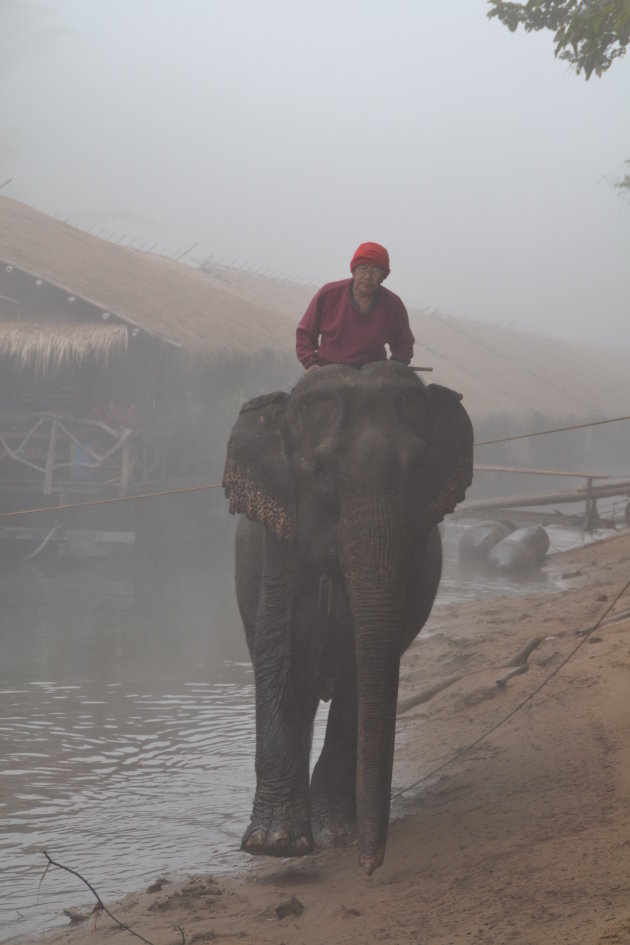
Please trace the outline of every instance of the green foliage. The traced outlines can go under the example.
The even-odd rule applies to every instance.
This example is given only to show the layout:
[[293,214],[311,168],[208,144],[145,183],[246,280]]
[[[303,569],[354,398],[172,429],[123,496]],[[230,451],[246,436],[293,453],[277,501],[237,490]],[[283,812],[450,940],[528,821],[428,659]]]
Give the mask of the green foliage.
[[615,59],[624,55],[630,40],[630,0],[530,0],[524,3],[505,2],[501,0],[488,0],[491,9],[488,13],[489,18],[497,18],[513,32],[521,25],[528,32],[546,29],[554,31],[555,55],[571,64],[579,75],[582,71],[587,79],[594,73],[599,76],[610,67]]
[[[622,194],[630,199],[630,173],[626,173],[624,177],[618,182],[614,185],[622,192]],[[626,164],[630,166],[630,160],[625,162]]]

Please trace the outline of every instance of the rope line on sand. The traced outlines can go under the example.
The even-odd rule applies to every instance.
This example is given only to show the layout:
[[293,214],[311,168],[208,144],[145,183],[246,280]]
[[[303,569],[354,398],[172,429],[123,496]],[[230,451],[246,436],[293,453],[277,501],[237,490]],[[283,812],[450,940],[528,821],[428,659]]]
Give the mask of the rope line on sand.
[[431,778],[456,761],[467,754],[510,720],[530,702],[563,668],[575,655],[600,626],[617,603],[630,587],[630,580],[628,580],[604,611],[596,623],[586,629],[575,647],[560,663],[557,667],[542,680],[540,684],[508,713],[472,742],[438,765],[416,781],[392,794],[392,800],[400,796]]

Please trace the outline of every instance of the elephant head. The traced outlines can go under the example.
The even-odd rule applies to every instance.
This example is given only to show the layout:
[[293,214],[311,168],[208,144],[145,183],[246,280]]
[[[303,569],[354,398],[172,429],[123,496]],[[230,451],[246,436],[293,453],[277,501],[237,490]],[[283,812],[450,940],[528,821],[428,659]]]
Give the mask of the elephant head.
[[357,671],[358,725],[356,789],[360,860],[370,874],[383,860],[388,826],[400,654],[419,630],[431,607],[420,615],[413,591],[429,531],[463,498],[472,477],[472,426],[458,394],[436,384],[425,386],[413,371],[397,362],[375,362],[358,369],[336,364],[307,373],[289,395],[277,392],[245,403],[229,441],[224,483],[231,509],[259,522],[313,570],[344,581],[352,614]]

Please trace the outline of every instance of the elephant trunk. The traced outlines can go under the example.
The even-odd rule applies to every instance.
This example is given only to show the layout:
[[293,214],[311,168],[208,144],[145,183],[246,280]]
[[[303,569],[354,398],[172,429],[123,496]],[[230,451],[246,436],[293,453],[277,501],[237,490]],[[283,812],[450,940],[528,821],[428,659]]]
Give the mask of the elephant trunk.
[[359,849],[359,861],[369,875],[383,863],[388,828],[395,733],[399,670],[407,580],[406,556],[407,548],[406,530],[401,500],[396,497],[354,499],[346,505],[340,521],[340,548],[354,622],[357,671],[358,717],[357,776],[356,784]]

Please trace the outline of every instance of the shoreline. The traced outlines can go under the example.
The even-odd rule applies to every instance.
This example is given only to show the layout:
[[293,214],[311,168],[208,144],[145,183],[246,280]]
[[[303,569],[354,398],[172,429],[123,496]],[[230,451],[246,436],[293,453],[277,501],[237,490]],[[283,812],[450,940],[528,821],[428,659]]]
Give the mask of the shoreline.
[[[438,681],[457,676],[457,681],[399,717],[389,844],[384,866],[368,879],[358,868],[355,848],[323,852],[298,860],[253,859],[231,872],[167,878],[106,907],[153,945],[215,941],[303,945],[384,941],[446,945],[466,942],[526,945],[571,941],[575,945],[630,941],[627,867],[630,857],[630,738],[627,681],[630,664],[630,617],[578,638],[574,632],[595,623],[630,577],[630,532],[554,555],[572,586],[564,591],[436,606],[426,629],[406,652],[401,665],[401,700],[430,689]],[[81,923],[55,927],[37,936],[6,938],[6,945],[30,942],[75,945],[133,939],[104,915]],[[529,670],[497,686],[506,664],[534,637],[542,640],[528,658]],[[615,610],[630,609],[630,593],[626,589]],[[487,737],[479,738],[519,706],[515,714]],[[553,678],[532,699],[525,698],[553,673]],[[86,899],[79,887],[75,901]],[[422,778],[411,790],[399,791]]]

